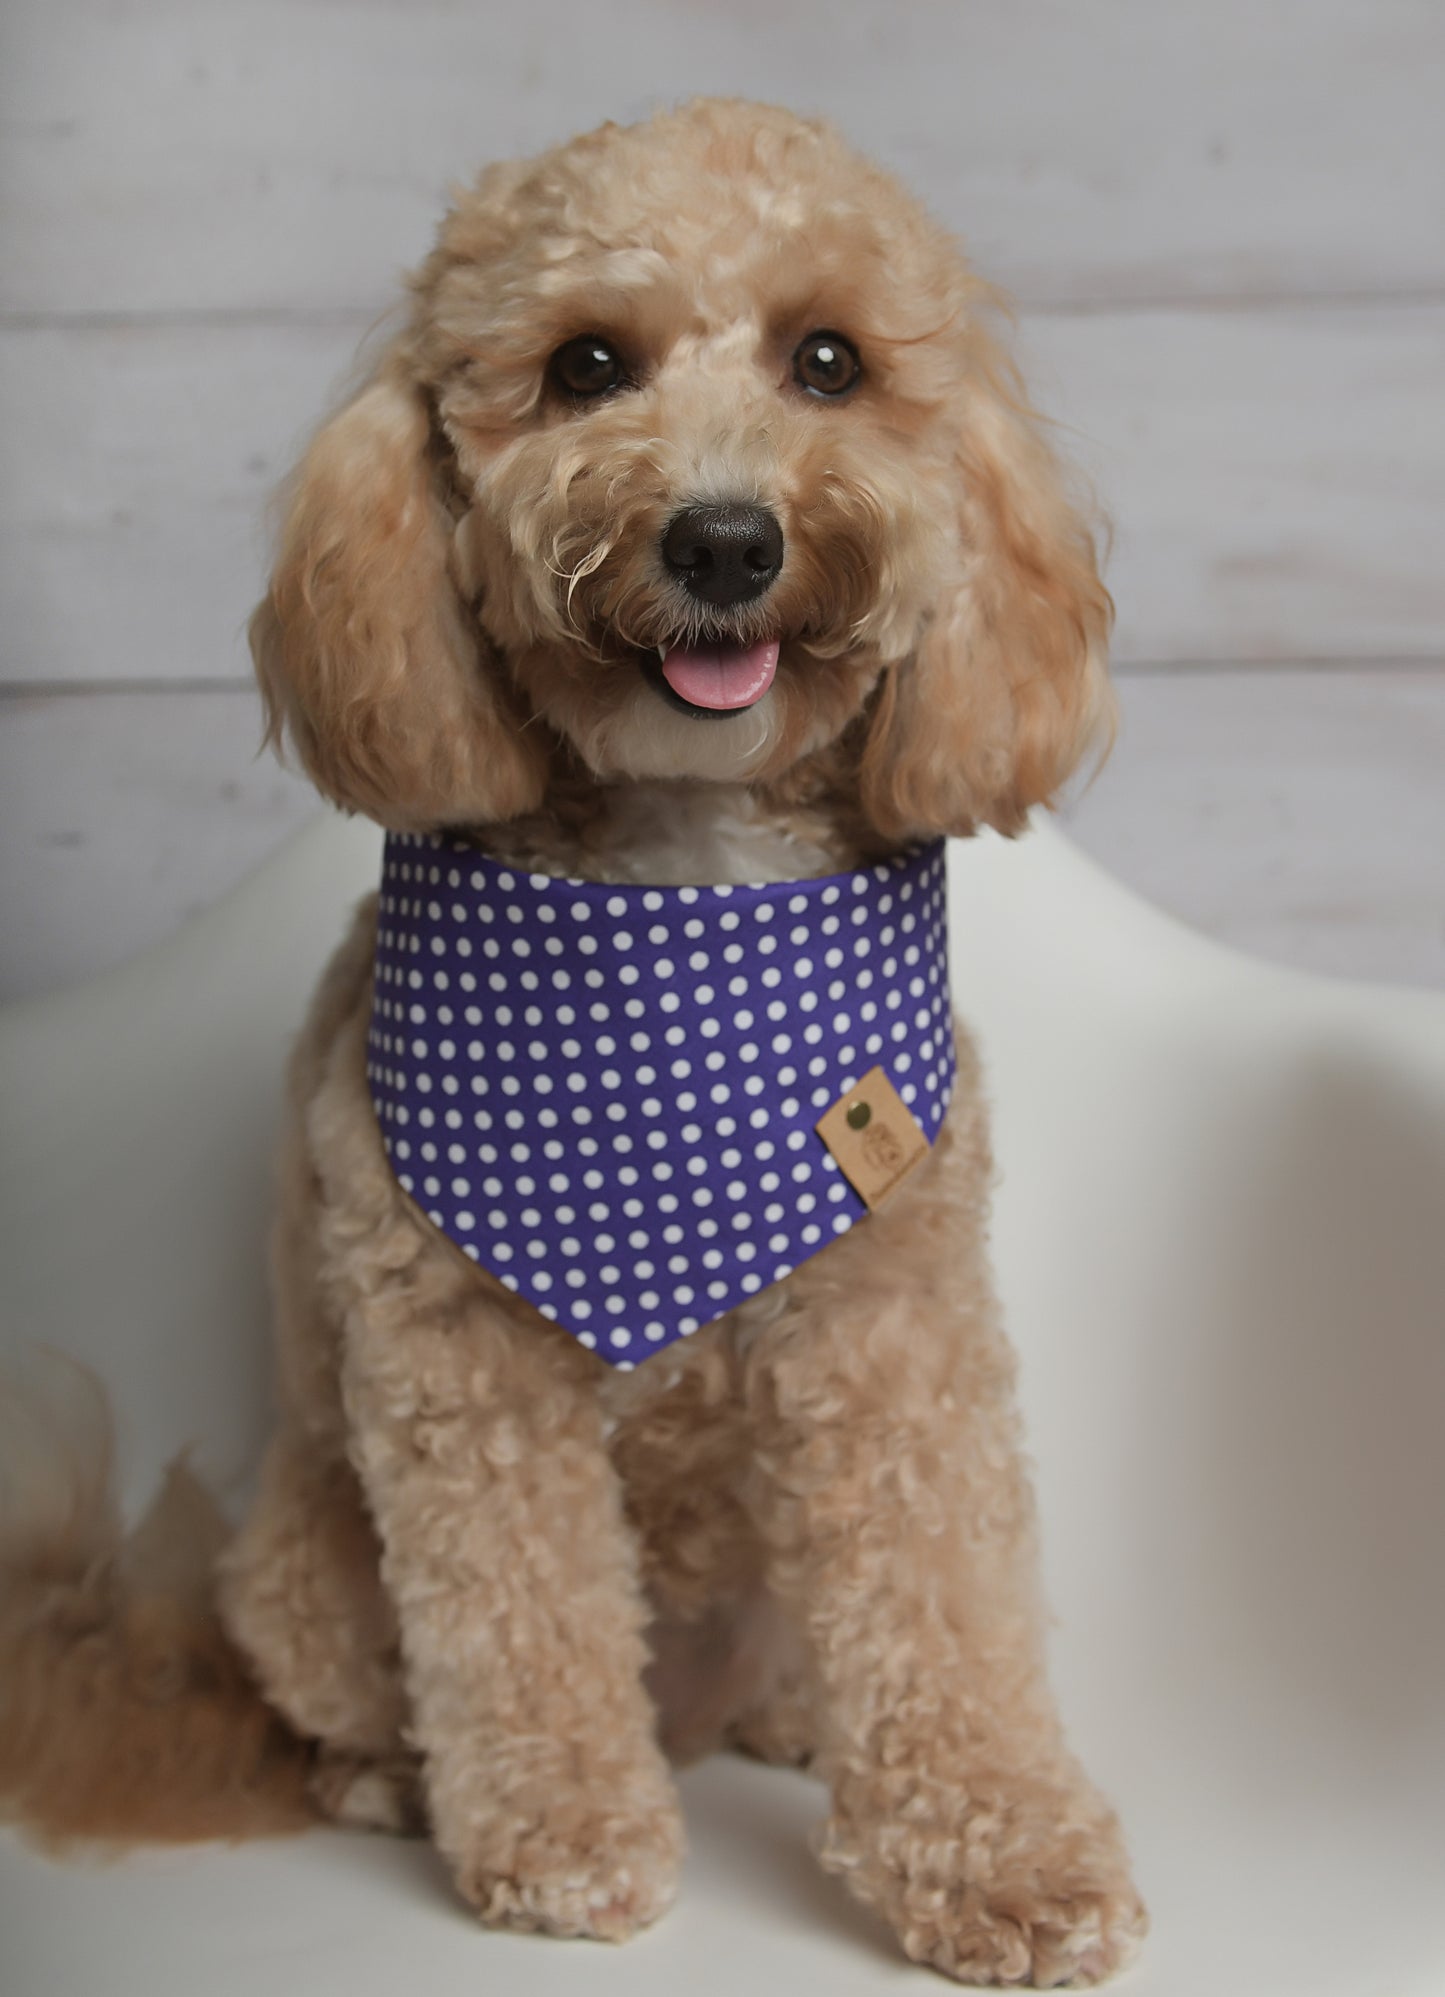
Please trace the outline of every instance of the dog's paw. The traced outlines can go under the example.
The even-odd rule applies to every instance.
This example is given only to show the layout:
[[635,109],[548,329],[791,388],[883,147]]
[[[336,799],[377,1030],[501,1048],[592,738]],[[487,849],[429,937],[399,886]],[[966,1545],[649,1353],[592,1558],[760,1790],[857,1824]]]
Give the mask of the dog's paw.
[[454,1869],[459,1888],[487,1926],[620,1942],[659,1919],[673,1901],[684,1845],[681,1812],[670,1784],[658,1782],[647,1799],[639,1799],[635,1782],[627,1807],[612,1797],[562,1793],[549,1797],[544,1812],[529,1821],[508,1823],[507,1816],[493,1815],[483,1849],[473,1849]]
[[819,1851],[824,1866],[843,1877],[855,1895],[889,1921],[908,1956],[965,1984],[1046,1989],[1093,1986],[1119,1972],[1136,1956],[1149,1921],[1133,1884],[1117,1821],[1091,1791],[1030,1785],[1018,1800],[972,1799],[952,1816],[908,1806],[883,1816],[856,1807],[827,1825]]
[[322,1747],[318,1754],[309,1784],[312,1799],[325,1817],[339,1825],[405,1836],[420,1836],[426,1833],[427,1823],[418,1759],[402,1752],[388,1757],[364,1757]]

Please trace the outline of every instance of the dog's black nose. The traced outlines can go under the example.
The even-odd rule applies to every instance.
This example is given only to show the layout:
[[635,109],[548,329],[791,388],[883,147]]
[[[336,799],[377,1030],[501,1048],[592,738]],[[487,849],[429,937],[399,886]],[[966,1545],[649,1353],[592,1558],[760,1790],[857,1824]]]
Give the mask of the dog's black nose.
[[664,560],[694,598],[716,606],[732,606],[758,597],[770,587],[782,567],[785,540],[779,523],[770,511],[758,505],[731,504],[690,507],[672,518],[660,541]]

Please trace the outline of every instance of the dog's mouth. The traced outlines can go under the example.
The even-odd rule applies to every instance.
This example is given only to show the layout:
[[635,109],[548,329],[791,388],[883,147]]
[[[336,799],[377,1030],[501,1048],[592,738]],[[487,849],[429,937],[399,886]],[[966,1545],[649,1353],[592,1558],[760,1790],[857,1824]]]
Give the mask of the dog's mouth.
[[720,718],[753,707],[771,687],[777,670],[781,641],[774,636],[748,645],[723,641],[667,645],[640,654],[643,672],[655,689],[674,706],[691,714]]

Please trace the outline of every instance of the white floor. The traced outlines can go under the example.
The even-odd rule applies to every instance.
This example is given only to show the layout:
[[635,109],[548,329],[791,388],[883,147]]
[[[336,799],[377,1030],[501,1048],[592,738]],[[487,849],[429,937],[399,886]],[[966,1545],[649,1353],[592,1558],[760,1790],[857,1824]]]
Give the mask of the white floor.
[[[1040,1502],[1057,1687],[1074,1742],[1121,1810],[1156,1925],[1128,1997],[1445,1997],[1440,1820],[1445,1788],[1445,1431],[1445,995],[1352,986],[1272,970],[1211,946],[1138,904],[1047,832],[1020,846],[985,840],[953,854],[954,979],[983,1040],[1001,1171],[993,1235]],[[0,1338],[43,1337],[90,1361],[114,1389],[133,1497],[185,1437],[209,1474],[253,1462],[266,1404],[261,1242],[281,1052],[342,910],[375,871],[375,840],[365,827],[328,824],[171,945],[93,987],[0,1018]],[[623,1951],[479,1934],[424,1848],[328,1834],[285,1845],[151,1855],[109,1870],[50,1863],[0,1838],[0,1992],[19,1997],[391,1997],[397,1991],[724,1997],[932,1990],[807,1856],[819,1791],[798,1777],[719,1759],[684,1780],[693,1851],[677,1908],[658,1930]]]

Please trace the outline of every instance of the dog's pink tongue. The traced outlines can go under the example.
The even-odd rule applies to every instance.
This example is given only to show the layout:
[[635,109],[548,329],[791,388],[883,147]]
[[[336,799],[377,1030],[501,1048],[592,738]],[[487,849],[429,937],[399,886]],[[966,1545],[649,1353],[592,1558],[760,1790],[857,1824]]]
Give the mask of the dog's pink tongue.
[[781,642],[767,639],[749,647],[734,646],[672,647],[661,661],[661,671],[674,692],[693,705],[714,710],[740,709],[755,703],[767,690],[775,677]]

